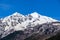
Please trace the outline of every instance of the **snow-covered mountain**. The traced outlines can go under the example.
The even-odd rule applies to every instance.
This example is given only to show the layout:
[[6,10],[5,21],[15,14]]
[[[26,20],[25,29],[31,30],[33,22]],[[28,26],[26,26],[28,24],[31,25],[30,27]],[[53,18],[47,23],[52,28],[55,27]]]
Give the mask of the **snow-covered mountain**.
[[[17,12],[16,12],[11,15],[4,18],[1,18],[0,21],[0,32],[1,38],[2,38],[16,31],[21,31],[19,30],[25,31],[25,29],[28,29],[29,31],[29,27],[32,31],[34,27],[38,25],[41,25],[45,23],[49,24],[50,23],[55,22],[59,22],[59,21],[50,17],[45,16],[38,14],[40,13],[34,12],[32,13],[27,15],[23,15]],[[48,27],[47,26],[47,28],[48,28]]]
[[[5,30],[9,29],[9,27],[13,27],[17,31],[17,30],[24,30],[27,27],[27,25],[32,24],[32,26],[38,25],[37,24],[49,23],[48,22],[55,22],[59,20],[55,20],[56,19],[50,18],[50,17],[44,16],[37,13],[37,12],[31,13],[31,14],[26,15],[25,16],[17,12],[14,13],[12,15],[9,16],[4,18],[2,21],[6,25]],[[19,27],[19,26],[21,26]],[[34,24],[34,25],[33,24]],[[20,28],[20,29],[19,28]],[[24,29],[23,29],[24,28]]]

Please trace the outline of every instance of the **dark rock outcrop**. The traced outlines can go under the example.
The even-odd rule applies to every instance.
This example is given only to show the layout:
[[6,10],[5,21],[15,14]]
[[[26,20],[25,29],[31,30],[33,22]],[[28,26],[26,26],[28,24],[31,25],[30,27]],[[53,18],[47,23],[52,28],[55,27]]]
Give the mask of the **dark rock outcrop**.
[[45,40],[60,40],[60,33],[55,34],[57,35],[51,37]]

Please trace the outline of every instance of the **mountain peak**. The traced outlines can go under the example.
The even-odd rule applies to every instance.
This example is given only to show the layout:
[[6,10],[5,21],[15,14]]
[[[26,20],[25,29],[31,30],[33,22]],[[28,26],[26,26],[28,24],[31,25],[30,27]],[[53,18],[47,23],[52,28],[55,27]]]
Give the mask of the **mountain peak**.
[[[11,15],[20,15],[20,13],[16,12]],[[22,15],[22,14],[21,13],[21,15]]]
[[36,18],[38,18],[39,15],[40,17],[40,14],[36,12],[34,12],[30,14],[32,16]]
[[18,12],[16,12],[11,15],[12,16],[23,17],[24,17],[24,15]]
[[33,14],[40,14],[37,12],[32,12],[34,13],[30,13]]

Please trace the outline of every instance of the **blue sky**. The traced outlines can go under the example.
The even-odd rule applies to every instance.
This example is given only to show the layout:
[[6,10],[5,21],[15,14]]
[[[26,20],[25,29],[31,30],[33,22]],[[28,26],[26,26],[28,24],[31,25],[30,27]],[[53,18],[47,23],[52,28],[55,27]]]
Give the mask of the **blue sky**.
[[40,14],[48,16],[56,19],[60,20],[60,0],[0,0],[0,18],[5,17],[9,15],[10,15],[15,12],[19,12],[25,15],[29,13],[36,12],[40,13]]

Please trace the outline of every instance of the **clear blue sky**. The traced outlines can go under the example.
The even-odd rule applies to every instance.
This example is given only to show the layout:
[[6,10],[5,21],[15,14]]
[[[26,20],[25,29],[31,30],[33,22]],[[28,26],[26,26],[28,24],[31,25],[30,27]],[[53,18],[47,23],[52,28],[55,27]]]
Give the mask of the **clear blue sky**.
[[0,18],[3,17],[10,15],[15,12],[16,12],[16,11],[21,13],[25,15],[29,13],[36,12],[37,12],[43,15],[49,16],[56,19],[60,20],[60,0],[0,0]]

